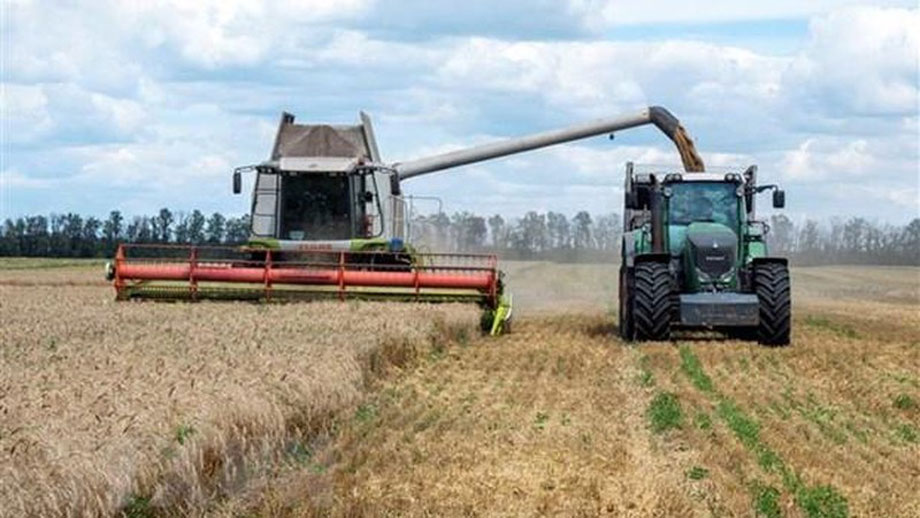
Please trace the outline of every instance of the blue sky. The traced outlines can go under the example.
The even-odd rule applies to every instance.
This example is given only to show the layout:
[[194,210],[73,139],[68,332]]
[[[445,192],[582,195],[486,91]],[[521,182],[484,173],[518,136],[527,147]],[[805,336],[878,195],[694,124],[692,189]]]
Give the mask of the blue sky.
[[[161,208],[246,213],[250,198],[229,193],[232,167],[266,158],[280,111],[291,111],[302,121],[351,123],[362,108],[372,114],[384,159],[395,161],[590,119],[635,111],[648,104],[665,105],[684,121],[708,164],[741,168],[757,162],[763,181],[779,182],[787,189],[787,214],[796,219],[860,216],[901,225],[919,213],[918,61],[920,54],[920,13],[915,2],[775,1],[761,5],[723,0],[705,2],[596,0],[495,2],[467,0],[461,8],[428,1],[317,0],[269,2],[241,1],[70,2],[2,0],[0,217],[68,211],[100,215],[117,208],[128,214],[151,213]],[[650,128],[620,133],[614,142],[599,138],[414,179],[405,184],[407,192],[442,197],[446,209],[517,216],[529,210],[613,212],[621,210],[623,163],[678,164],[670,142]]]

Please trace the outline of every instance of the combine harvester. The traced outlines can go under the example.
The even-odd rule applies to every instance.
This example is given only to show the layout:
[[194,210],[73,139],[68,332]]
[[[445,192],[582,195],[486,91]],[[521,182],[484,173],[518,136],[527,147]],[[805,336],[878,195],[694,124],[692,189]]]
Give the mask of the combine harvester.
[[495,335],[506,329],[511,313],[511,295],[507,294],[495,255],[421,253],[404,240],[408,233],[407,208],[400,182],[420,175],[653,123],[675,143],[687,172],[701,172],[704,168],[691,140],[676,118],[662,107],[650,107],[632,115],[599,120],[552,131],[501,141],[401,163],[386,164],[379,154],[369,116],[361,112],[359,125],[296,125],[292,114],[283,113],[269,160],[237,169],[233,173],[233,193],[240,194],[242,173],[254,173],[250,239],[244,247],[216,247],[125,244],[119,246],[114,262],[107,266],[107,277],[113,280],[118,299],[198,300],[205,299],[283,301],[324,298],[478,303],[484,310],[483,328]]

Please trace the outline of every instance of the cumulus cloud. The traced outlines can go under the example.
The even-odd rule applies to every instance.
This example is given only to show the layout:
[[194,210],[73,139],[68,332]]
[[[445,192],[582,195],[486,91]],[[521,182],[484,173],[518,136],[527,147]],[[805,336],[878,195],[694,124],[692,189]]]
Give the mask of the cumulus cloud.
[[[22,193],[12,211],[36,211],[30,191],[49,178],[66,179],[73,193],[96,193],[101,183],[110,199],[92,198],[73,210],[105,212],[113,200],[131,199],[130,206],[177,204],[193,208],[204,192],[226,192],[226,176],[232,166],[264,159],[281,109],[297,112],[298,119],[350,123],[359,109],[371,110],[385,159],[409,159],[440,150],[661,104],[670,107],[690,128],[708,164],[741,167],[758,161],[764,179],[789,181],[792,206],[795,191],[837,200],[826,184],[855,185],[873,178],[879,191],[917,193],[918,9],[841,6],[841,2],[775,2],[753,5],[714,1],[704,8],[679,2],[642,5],[611,1],[469,3],[461,10],[423,2],[386,3],[367,0],[288,2],[162,1],[138,4],[103,0],[95,4],[7,3],[3,74],[4,190]],[[628,160],[673,165],[676,161],[671,143],[651,129],[620,133],[612,144],[598,139],[419,179],[408,189],[442,195],[457,209],[516,212],[541,207],[568,212],[584,207],[618,209],[623,163]],[[673,36],[608,40],[604,31],[625,25],[709,23],[811,16],[795,52],[767,52],[744,47],[744,41],[715,43]],[[212,196],[206,201],[216,210],[245,211],[248,203],[240,198]],[[897,194],[887,217],[904,219],[910,195]],[[548,20],[553,26],[543,30],[531,20]]]
[[916,114],[920,81],[918,74],[918,58],[920,51],[920,10],[888,9],[854,7],[835,11],[811,21],[809,41],[785,73],[784,82],[791,87],[797,87],[797,95],[791,95],[795,99],[802,99],[809,108],[831,113],[836,112],[864,115],[890,114],[901,115]]

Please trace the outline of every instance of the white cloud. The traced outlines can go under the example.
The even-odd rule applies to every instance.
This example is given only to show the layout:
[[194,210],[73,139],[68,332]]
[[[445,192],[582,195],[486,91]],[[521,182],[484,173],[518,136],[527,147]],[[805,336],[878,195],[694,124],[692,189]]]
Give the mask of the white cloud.
[[920,10],[886,9],[855,7],[835,11],[813,20],[810,29],[811,37],[805,48],[795,59],[783,80],[791,87],[797,87],[790,95],[794,100],[803,99],[819,110],[873,115],[887,113],[900,114],[916,113],[919,91],[918,58],[920,54]]
[[[836,8],[846,2],[742,4],[716,1],[704,6],[675,2],[626,5],[621,2],[573,1],[564,15],[599,32],[621,24],[693,23],[814,16],[800,49],[790,54],[755,51],[736,45],[672,38],[625,41],[597,39],[536,39],[526,26],[491,33],[457,20],[452,29],[419,26],[392,36],[386,27],[436,18],[443,7],[433,5],[424,13],[398,13],[400,5],[367,0],[291,2],[179,2],[130,3],[110,1],[92,4],[7,4],[10,13],[3,113],[9,167],[21,172],[3,188],[28,192],[26,179],[67,178],[75,192],[96,193],[99,185],[148,191],[132,205],[196,204],[204,191],[226,192],[226,175],[233,165],[258,161],[267,153],[280,109],[294,111],[300,120],[352,121],[359,108],[371,110],[385,158],[409,159],[434,151],[638,109],[647,104],[665,104],[687,124],[708,164],[740,167],[759,161],[763,178],[787,180],[789,189],[818,189],[829,181],[873,179],[884,192],[917,192],[917,103],[918,9]],[[616,206],[624,161],[675,164],[672,144],[651,129],[619,134],[612,144],[571,145],[418,180],[411,188],[445,196],[459,209],[538,206],[569,212],[583,205]],[[244,206],[222,196],[207,198],[214,208]],[[500,14],[528,10],[532,4],[501,5]],[[559,5],[539,1],[533,12],[558,12]],[[383,8],[393,19],[375,19]],[[904,204],[889,213],[901,218]],[[590,197],[602,185],[601,199]]]
[[[812,0],[805,2],[798,0],[773,0],[769,2],[739,2],[731,0],[710,0],[706,2],[689,2],[678,0],[657,0],[653,2],[638,2],[627,0],[569,0],[570,12],[580,17],[587,26],[597,29],[608,26],[662,23],[704,23],[755,20],[774,20],[807,17],[860,2],[853,0]],[[908,7],[916,5],[908,0],[875,0],[875,6],[904,6]]]

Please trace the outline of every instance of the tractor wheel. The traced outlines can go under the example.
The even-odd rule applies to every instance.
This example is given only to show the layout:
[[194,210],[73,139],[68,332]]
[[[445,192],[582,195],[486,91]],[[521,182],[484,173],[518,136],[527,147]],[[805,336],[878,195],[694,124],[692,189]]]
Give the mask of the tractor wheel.
[[632,276],[627,267],[623,266],[620,268],[619,287],[619,323],[618,328],[620,337],[624,340],[631,341],[635,338],[633,317],[631,309],[632,305],[632,296],[634,289]]
[[790,341],[791,312],[790,289],[790,280],[787,266],[779,263],[769,263],[755,266],[753,279],[755,291],[759,301],[759,324],[757,332],[759,342],[766,345],[783,346],[788,345]]
[[671,312],[670,283],[671,279],[668,264],[653,262],[648,262],[637,265],[634,271],[634,290],[632,304],[632,318],[634,327],[635,339],[640,340],[668,340],[670,336],[670,322]]

